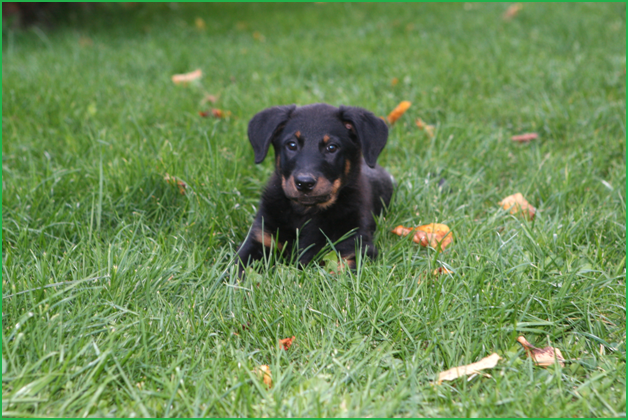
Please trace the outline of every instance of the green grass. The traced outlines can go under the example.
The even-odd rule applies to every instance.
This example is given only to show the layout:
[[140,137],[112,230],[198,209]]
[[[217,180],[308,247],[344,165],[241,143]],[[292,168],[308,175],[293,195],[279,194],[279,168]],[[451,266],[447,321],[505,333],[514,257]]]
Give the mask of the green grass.
[[[527,4],[510,23],[501,19],[507,4],[140,4],[128,7],[104,4],[72,15],[55,26],[18,31],[3,28],[2,87],[2,416],[534,416],[625,416],[626,388],[625,246],[626,242],[625,90],[626,4]],[[263,185],[273,169],[272,158],[257,167],[245,133],[248,120],[257,112],[271,105],[322,102],[360,106],[384,116],[402,99],[414,104],[390,131],[389,142],[379,160],[399,181],[391,211],[379,220],[377,261],[361,261],[357,272],[332,275],[315,264],[301,271],[286,264],[262,265],[241,284],[230,280],[229,262],[249,229]],[[389,233],[397,224],[415,225],[444,222],[455,231],[455,243],[442,255]],[[504,358],[489,376],[432,385],[439,371],[478,360],[494,351]],[[535,368],[515,340],[519,334],[540,347],[557,346],[568,361],[565,367]],[[518,191],[539,209],[532,223],[507,214],[495,203]],[[233,113],[228,119],[200,118],[205,94],[220,95],[215,106]],[[199,68],[205,73],[199,85],[175,86],[169,76]],[[251,371],[263,363],[271,367],[274,385],[269,391]],[[528,144],[513,144],[511,135],[535,130],[540,138]],[[163,180],[166,172],[188,183],[186,196]],[[414,125],[417,117],[437,127],[432,139]],[[277,348],[277,340],[295,335],[295,343],[287,352]],[[429,273],[443,264],[454,272],[437,278]],[[207,24],[203,31],[194,26],[198,16]],[[440,191],[437,184],[442,176],[448,184]]]

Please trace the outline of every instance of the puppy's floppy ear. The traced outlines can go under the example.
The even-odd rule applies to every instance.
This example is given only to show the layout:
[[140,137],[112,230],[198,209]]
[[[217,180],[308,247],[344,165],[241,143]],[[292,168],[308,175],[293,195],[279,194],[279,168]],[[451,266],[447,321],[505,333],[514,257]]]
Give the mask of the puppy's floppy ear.
[[361,147],[363,156],[368,166],[372,168],[376,165],[377,158],[387,142],[388,132],[388,128],[386,124],[382,119],[377,117],[372,113],[364,109],[356,107],[339,106],[340,117],[343,122],[349,122],[354,128]]
[[272,139],[282,127],[289,118],[296,107],[295,105],[288,105],[284,106],[277,106],[266,109],[256,114],[250,121],[248,125],[248,136],[254,151],[255,159],[255,163],[258,164],[262,162],[266,155]]

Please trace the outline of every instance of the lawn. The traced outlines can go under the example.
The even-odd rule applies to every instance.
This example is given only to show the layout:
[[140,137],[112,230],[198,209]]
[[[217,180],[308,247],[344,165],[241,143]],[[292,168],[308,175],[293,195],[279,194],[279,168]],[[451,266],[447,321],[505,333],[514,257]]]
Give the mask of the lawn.
[[[378,416],[625,417],[626,405],[626,3],[526,4],[510,21],[502,16],[510,4],[130,4],[104,4],[76,10],[56,22],[23,29],[2,28],[2,415],[26,417],[243,416],[303,417]],[[389,212],[378,220],[378,260],[361,260],[357,271],[332,274],[316,263],[302,270],[273,258],[255,267],[241,283],[233,278],[232,260],[252,221],[263,186],[274,168],[272,158],[256,166],[246,133],[248,119],[270,105],[323,102],[359,106],[385,117],[403,99],[413,105],[394,125],[379,161],[399,183]],[[396,225],[415,226],[435,222],[448,224],[456,240],[442,253],[389,233]],[[484,374],[436,384],[440,371],[477,361],[496,351],[503,359]],[[521,335],[537,346],[560,348],[566,365],[536,366],[516,340]],[[507,213],[496,203],[518,191],[539,210],[532,221]],[[204,77],[192,84],[174,85],[171,75],[201,69]],[[273,386],[268,388],[255,369],[268,364]],[[510,136],[538,132],[537,140],[516,144]],[[198,115],[213,108],[224,110],[224,118]],[[283,351],[277,340],[295,336],[292,347]],[[167,174],[186,183],[185,191],[165,180]],[[415,123],[418,118],[435,127],[433,136]],[[440,266],[452,273],[432,274]]]

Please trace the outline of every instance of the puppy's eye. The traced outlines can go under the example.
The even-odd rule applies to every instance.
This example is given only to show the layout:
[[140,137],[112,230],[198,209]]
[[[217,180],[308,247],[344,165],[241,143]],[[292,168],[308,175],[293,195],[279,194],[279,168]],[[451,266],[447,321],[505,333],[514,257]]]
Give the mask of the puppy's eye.
[[333,153],[337,151],[338,147],[337,146],[333,144],[328,144],[330,145],[327,145],[326,149],[329,153]]
[[292,151],[297,150],[297,143],[293,141],[286,143],[287,150],[288,149]]

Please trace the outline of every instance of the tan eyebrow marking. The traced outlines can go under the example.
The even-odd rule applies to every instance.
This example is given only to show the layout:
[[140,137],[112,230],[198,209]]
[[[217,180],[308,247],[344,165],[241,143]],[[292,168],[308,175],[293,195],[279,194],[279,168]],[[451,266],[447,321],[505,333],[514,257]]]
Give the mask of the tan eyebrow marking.
[[330,140],[330,136],[326,135],[324,135],[323,140],[324,143],[326,143]]
[[298,139],[300,139],[301,133],[300,131],[296,131],[295,133],[295,137]]

